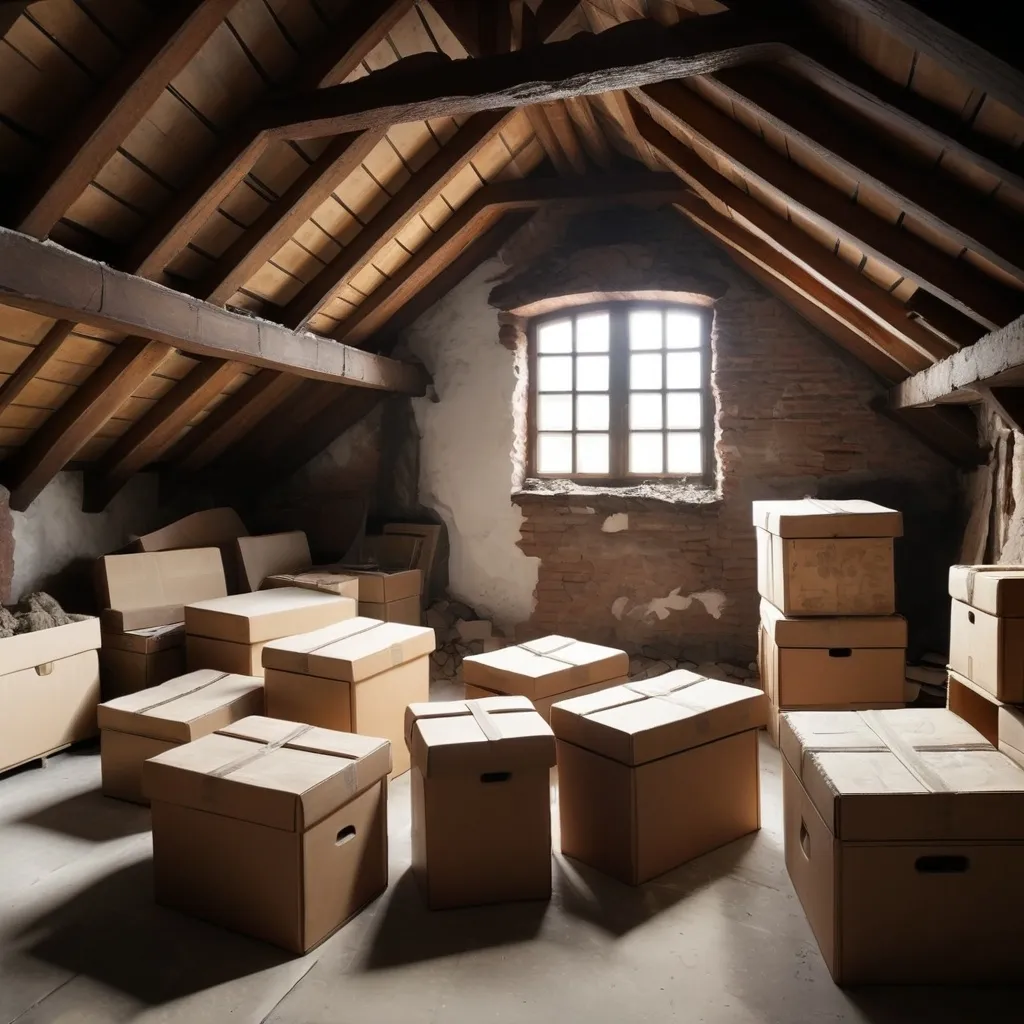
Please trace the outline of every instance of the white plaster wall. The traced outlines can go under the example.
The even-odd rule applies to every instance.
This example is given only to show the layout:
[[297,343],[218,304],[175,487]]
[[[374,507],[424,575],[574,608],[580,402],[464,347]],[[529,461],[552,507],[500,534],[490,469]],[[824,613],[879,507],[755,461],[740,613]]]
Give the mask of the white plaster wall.
[[61,472],[53,479],[25,512],[12,512],[14,541],[14,570],[11,599],[16,600],[44,585],[46,580],[80,559],[92,559],[123,546],[132,536],[147,532],[157,526],[158,502],[156,474],[142,474],[133,478],[102,513],[89,514],[82,512],[82,474],[77,472]]
[[449,568],[451,593],[506,630],[530,617],[538,575],[539,559],[525,556],[515,543],[520,539],[521,510],[511,502],[513,426],[514,354],[498,344],[496,312],[486,303],[492,280],[505,268],[502,262],[493,259],[477,269],[406,331],[405,340],[410,351],[421,359],[433,377],[438,402],[425,398],[412,402],[420,436],[420,502],[438,512],[448,527],[451,549]]

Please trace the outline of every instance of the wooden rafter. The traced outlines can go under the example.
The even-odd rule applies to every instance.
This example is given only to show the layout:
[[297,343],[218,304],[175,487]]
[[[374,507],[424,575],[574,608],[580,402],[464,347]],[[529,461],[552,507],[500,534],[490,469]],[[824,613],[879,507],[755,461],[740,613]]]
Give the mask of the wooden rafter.
[[326,304],[335,292],[369,263],[377,250],[416,216],[421,208],[439,194],[472,159],[501,129],[512,115],[506,111],[490,111],[475,116],[465,123],[447,144],[413,175],[351,242],[306,285],[284,309],[281,319],[288,326],[301,327]]
[[960,347],[971,345],[987,332],[976,320],[965,316],[959,311],[924,289],[920,288],[907,300],[906,309],[935,331],[953,341]]
[[193,0],[161,5],[161,12],[147,36],[129,50],[127,57],[48,156],[43,168],[33,176],[32,184],[13,223],[22,232],[44,239],[120,146],[172,80],[183,70],[234,6],[235,0]]
[[559,143],[545,109],[546,105],[532,105],[523,109],[525,113],[537,140],[558,174],[564,177],[573,177],[577,173],[562,147]]
[[553,133],[558,147],[564,155],[572,172],[578,175],[586,175],[588,168],[587,159],[564,103],[560,101],[540,106]]
[[906,307],[844,260],[820,244],[785,218],[780,217],[715,171],[698,156],[642,110],[635,110],[634,117],[638,130],[667,166],[711,201],[723,204],[754,227],[769,245],[819,278],[848,301],[880,322],[879,330],[887,329],[905,344],[927,357],[927,362],[944,357],[954,350],[953,346],[911,318]]
[[0,387],[0,412],[14,404],[33,378],[40,373],[74,329],[74,324],[66,320],[58,320],[49,329],[47,333],[32,349],[21,363]]
[[869,183],[902,209],[914,215],[966,248],[972,249],[1011,275],[1024,280],[1024,243],[1021,239],[1021,225],[1011,210],[998,208],[976,196],[955,179],[918,163],[910,162],[894,149],[881,146],[876,136],[834,110],[823,106],[814,91],[756,67],[727,69],[712,78],[730,99],[748,108],[767,124],[796,139],[832,166],[839,167],[856,180]]
[[611,150],[607,140],[597,121],[589,101],[583,97],[570,97],[563,101],[564,107],[568,112],[577,131],[586,153],[595,164],[606,169],[611,166],[613,159]]
[[781,197],[784,201],[905,276],[919,282],[965,313],[994,326],[1012,320],[1024,305],[1024,296],[998,284],[963,260],[951,258],[908,231],[881,218],[778,152],[692,91],[674,83],[662,83],[645,87],[634,95],[642,103],[735,164],[761,187]]

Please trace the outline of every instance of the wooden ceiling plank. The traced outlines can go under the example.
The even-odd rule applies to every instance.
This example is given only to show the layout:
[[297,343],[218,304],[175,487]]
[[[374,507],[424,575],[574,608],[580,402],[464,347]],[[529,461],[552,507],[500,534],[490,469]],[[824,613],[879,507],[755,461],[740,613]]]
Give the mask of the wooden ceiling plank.
[[439,55],[422,54],[402,60],[388,68],[347,84],[271,101],[266,105],[260,124],[278,137],[298,140],[444,116],[464,116],[478,112],[641,86],[653,82],[707,73],[750,60],[784,57],[791,28],[785,18],[776,16],[775,4],[765,4],[741,15],[729,12],[691,19],[669,28],[647,20],[630,22],[597,34],[580,33],[568,40],[526,50],[471,60],[452,61]]
[[861,250],[899,271],[902,275],[919,282],[968,315],[974,315],[988,325],[997,326],[1014,318],[1024,306],[1024,296],[1000,285],[962,260],[952,259],[900,227],[882,219],[776,151],[692,91],[673,83],[660,83],[640,89],[634,96],[646,107],[659,112],[714,151],[727,157],[763,188],[779,193],[789,204],[858,246]]
[[533,105],[525,108],[525,113],[537,139],[540,143],[543,150],[558,174],[564,177],[571,177],[575,175],[575,170],[558,140],[545,110],[545,105]]
[[86,472],[82,511],[101,512],[135,473],[154,462],[174,443],[193,417],[200,412],[244,370],[243,364],[205,359],[197,365],[121,436],[107,451],[94,468]]
[[23,512],[52,479],[107,422],[141,384],[174,349],[170,344],[145,338],[130,337],[121,342],[102,365],[79,387],[63,406],[57,409],[3,468],[4,483],[10,491],[10,508]]
[[672,170],[691,184],[706,197],[716,199],[738,214],[766,236],[768,243],[811,272],[821,277],[846,299],[883,323],[905,341],[933,360],[943,358],[956,348],[911,319],[906,307],[844,260],[818,243],[790,221],[779,216],[716,172],[691,150],[639,108],[634,113],[635,124],[645,139]]
[[192,0],[167,5],[147,37],[132,46],[114,74],[102,87],[64,137],[54,147],[41,170],[35,174],[29,191],[13,224],[22,232],[44,239],[151,108],[165,88],[193,58],[229,12],[237,0]]
[[29,384],[45,367],[74,329],[74,323],[67,320],[57,320],[50,329],[0,387],[0,413],[13,404]]
[[313,378],[422,394],[425,385],[419,368],[374,356],[308,333],[298,333],[278,324],[229,311],[88,259],[64,249],[0,227],[0,290],[5,304],[38,312],[44,315],[150,337],[194,354],[244,362]]
[[497,134],[513,113],[508,111],[490,111],[475,116],[466,122],[446,145],[412,176],[345,248],[311,280],[284,309],[281,318],[286,325],[300,328],[327,303],[333,294],[369,264],[375,252],[417,215],[417,211],[440,194],[469,163],[476,152]]
[[563,103],[577,129],[586,152],[596,165],[605,169],[609,168],[613,161],[611,149],[603,131],[597,121],[589,100],[584,97],[568,97]]
[[565,156],[574,174],[585,175],[588,169],[587,159],[564,103],[556,102],[541,106],[559,146]]
[[729,98],[756,113],[766,123],[799,141],[832,166],[837,165],[856,180],[869,182],[902,209],[925,220],[964,247],[972,249],[1014,277],[1024,280],[1024,244],[1019,224],[1011,211],[996,208],[959,182],[927,167],[909,162],[896,151],[879,146],[878,137],[817,101],[815,92],[757,68],[741,67],[728,69],[712,77]]

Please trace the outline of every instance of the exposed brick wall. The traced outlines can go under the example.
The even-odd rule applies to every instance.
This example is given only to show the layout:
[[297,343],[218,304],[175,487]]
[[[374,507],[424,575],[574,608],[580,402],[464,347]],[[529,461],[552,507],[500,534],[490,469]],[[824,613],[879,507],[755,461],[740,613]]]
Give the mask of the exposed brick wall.
[[[520,629],[525,636],[553,632],[694,660],[749,660],[753,658],[758,611],[755,551],[750,502],[755,499],[806,496],[872,498],[903,509],[908,537],[898,549],[898,591],[919,647],[933,647],[943,642],[944,572],[954,556],[958,532],[957,479],[950,465],[869,406],[886,389],[875,377],[698,239],[688,238],[687,260],[703,260],[730,284],[715,306],[713,383],[719,412],[716,446],[721,485],[717,501],[696,505],[620,496],[524,493],[514,498],[524,512],[520,549],[541,559],[534,614]],[[629,526],[615,533],[602,530],[609,516],[626,512]]]

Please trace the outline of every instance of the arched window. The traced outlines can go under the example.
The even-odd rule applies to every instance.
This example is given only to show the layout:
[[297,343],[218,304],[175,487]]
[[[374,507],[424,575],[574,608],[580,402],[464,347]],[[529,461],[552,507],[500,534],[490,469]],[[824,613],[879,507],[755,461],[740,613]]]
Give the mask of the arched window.
[[713,478],[713,402],[710,386],[710,311],[700,307],[622,301],[569,310],[534,319],[530,325],[529,475],[628,486],[646,479],[675,479],[706,481]]

